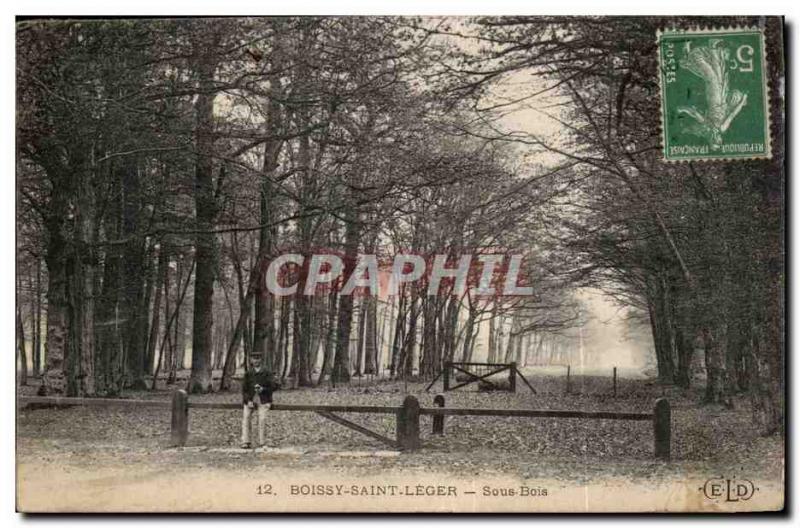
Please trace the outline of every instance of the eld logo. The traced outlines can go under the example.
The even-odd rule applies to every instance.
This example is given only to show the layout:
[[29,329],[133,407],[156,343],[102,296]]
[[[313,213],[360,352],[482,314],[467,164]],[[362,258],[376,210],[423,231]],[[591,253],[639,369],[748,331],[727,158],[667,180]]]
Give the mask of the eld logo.
[[722,476],[708,479],[702,487],[698,488],[708,500],[723,500],[726,502],[731,502],[746,501],[752,498],[755,492],[759,490],[749,479],[738,478],[738,480],[735,475],[731,478],[726,478]]

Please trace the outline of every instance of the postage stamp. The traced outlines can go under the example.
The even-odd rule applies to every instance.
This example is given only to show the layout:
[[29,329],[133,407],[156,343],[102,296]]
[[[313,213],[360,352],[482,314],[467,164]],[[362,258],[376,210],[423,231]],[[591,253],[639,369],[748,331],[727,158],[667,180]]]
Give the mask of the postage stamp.
[[770,158],[769,115],[766,76],[766,57],[763,31],[748,29],[665,31],[658,35],[662,111],[663,153],[665,161],[722,160]]

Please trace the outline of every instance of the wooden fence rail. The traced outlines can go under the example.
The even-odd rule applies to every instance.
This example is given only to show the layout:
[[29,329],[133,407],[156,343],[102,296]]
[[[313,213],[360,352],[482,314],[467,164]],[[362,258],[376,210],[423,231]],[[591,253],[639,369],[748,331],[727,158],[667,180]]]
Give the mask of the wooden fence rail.
[[[290,404],[274,403],[270,408],[275,411],[304,412],[314,412],[325,418],[383,442],[394,448],[411,451],[420,448],[420,416],[427,415],[433,417],[433,435],[444,435],[446,416],[478,416],[620,420],[652,421],[654,434],[654,457],[661,460],[669,460],[671,451],[671,409],[668,401],[663,398],[656,400],[652,413],[636,413],[597,411],[467,408],[446,408],[444,395],[437,395],[434,400],[436,407],[422,408],[416,397],[408,395],[399,407],[387,406]],[[17,402],[22,405],[34,404],[60,406],[94,406],[105,407],[124,406],[150,408],[171,408],[171,446],[185,446],[189,435],[189,408],[226,410],[231,409],[241,410],[242,404],[236,403],[190,402],[187,393],[180,389],[173,393],[172,401],[124,399],[55,397],[18,397]],[[396,439],[392,439],[332,413],[391,414],[396,415]]]
[[169,408],[171,405],[170,401],[162,400],[147,400],[115,398],[86,398],[66,397],[22,396],[17,398],[18,403],[23,405],[62,406],[95,406],[102,407],[123,406],[157,408]]
[[469,416],[527,417],[534,418],[566,418],[645,421],[653,419],[654,415],[650,413],[629,413],[594,411],[572,411],[550,410],[506,409],[476,408],[426,408],[421,410],[421,414],[426,415]]

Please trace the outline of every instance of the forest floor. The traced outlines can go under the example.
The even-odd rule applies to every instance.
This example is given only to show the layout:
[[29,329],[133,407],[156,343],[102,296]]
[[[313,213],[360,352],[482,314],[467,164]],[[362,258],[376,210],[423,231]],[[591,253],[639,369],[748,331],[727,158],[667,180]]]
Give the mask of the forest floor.
[[[447,417],[445,436],[431,436],[431,417],[421,417],[422,450],[402,454],[373,439],[308,412],[270,412],[266,447],[253,450],[239,449],[241,413],[230,410],[190,409],[190,437],[185,448],[169,448],[170,409],[77,407],[17,410],[17,474],[22,484],[45,490],[64,483],[76,482],[80,474],[97,482],[115,483],[122,474],[128,481],[155,475],[193,472],[209,476],[216,473],[253,482],[274,475],[312,472],[358,478],[423,474],[449,475],[457,479],[514,479],[521,482],[561,482],[571,485],[594,485],[616,479],[648,485],[691,477],[701,479],[736,474],[782,486],[784,450],[782,437],[760,437],[751,425],[750,405],[746,397],[737,398],[733,409],[703,405],[700,390],[683,391],[642,379],[620,379],[616,398],[611,393],[611,378],[574,376],[568,394],[564,377],[528,374],[537,395],[519,383],[517,393],[460,391],[446,393],[447,407],[517,408],[651,412],[655,399],[667,396],[672,408],[672,463],[654,461],[652,422],[638,421],[485,417]],[[399,406],[406,393],[417,395],[422,406],[430,406],[440,384],[426,394],[423,383],[356,381],[345,387],[286,390],[276,393],[276,402]],[[395,419],[390,415],[361,414],[344,416],[386,436],[394,437]],[[240,402],[240,395],[236,392],[190,396],[190,401]],[[129,392],[125,397],[168,400],[171,389],[151,392]],[[19,395],[35,393],[34,385],[20,388]]]

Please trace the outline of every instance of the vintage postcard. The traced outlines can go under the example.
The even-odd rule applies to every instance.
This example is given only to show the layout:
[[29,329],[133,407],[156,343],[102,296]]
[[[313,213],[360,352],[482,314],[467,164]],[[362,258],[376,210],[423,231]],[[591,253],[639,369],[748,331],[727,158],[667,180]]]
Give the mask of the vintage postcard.
[[503,512],[774,512],[784,510],[786,428],[784,20],[779,17],[609,17],[605,16],[334,16],[134,18],[16,18],[16,507],[19,512]]

